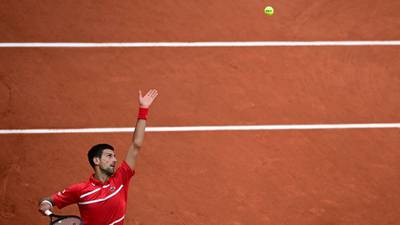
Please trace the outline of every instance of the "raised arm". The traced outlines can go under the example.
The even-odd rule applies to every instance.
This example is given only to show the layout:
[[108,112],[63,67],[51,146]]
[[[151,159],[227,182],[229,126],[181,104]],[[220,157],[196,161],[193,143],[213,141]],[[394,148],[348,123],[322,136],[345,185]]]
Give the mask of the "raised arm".
[[141,91],[139,91],[139,110],[138,121],[137,119],[134,135],[133,133],[132,143],[129,148],[125,160],[126,162],[133,171],[134,169],[137,156],[142,146],[144,138],[146,123],[147,116],[149,108],[157,96],[158,94],[157,90],[153,89],[152,89],[146,93],[143,97]]

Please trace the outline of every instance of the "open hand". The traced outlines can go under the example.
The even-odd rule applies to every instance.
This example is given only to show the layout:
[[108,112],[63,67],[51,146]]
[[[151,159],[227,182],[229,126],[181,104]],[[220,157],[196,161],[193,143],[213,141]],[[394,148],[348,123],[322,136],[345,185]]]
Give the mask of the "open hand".
[[140,107],[145,108],[149,108],[152,103],[155,99],[157,97],[158,93],[156,89],[152,89],[148,91],[145,96],[142,96],[142,93],[140,89],[139,92],[139,103]]

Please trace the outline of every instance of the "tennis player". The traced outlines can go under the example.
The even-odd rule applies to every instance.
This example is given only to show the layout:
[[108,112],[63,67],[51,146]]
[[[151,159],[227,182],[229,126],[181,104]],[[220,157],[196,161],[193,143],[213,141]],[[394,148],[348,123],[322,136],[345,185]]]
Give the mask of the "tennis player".
[[158,95],[157,90],[153,89],[143,96],[139,90],[139,112],[132,143],[129,148],[125,159],[116,170],[117,159],[113,147],[108,144],[98,144],[92,147],[88,152],[88,159],[90,164],[94,170],[94,174],[91,175],[88,181],[72,185],[62,191],[42,199],[39,204],[39,211],[43,213],[47,210],[51,210],[55,206],[60,209],[68,205],[74,204],[78,204],[81,217],[84,225],[123,225],[126,211],[129,182],[135,173],[135,165],[138,154],[142,146],[144,138],[147,117],[149,108]]

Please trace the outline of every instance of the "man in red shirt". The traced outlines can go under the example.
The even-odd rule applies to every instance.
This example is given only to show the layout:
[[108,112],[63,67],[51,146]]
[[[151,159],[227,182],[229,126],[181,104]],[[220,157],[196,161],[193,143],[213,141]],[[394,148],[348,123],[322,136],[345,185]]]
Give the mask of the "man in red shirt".
[[78,204],[82,220],[84,225],[123,225],[124,221],[126,210],[129,181],[135,173],[134,169],[137,156],[142,146],[145,130],[148,111],[150,106],[158,94],[157,90],[151,89],[144,97],[139,90],[139,113],[134,134],[132,143],[128,150],[125,160],[121,164],[119,168],[115,169],[117,160],[112,146],[107,144],[99,144],[92,147],[88,153],[88,159],[90,164],[94,170],[94,174],[85,182],[72,185],[62,191],[42,199],[39,205],[39,209],[44,215],[46,210],[50,210],[54,205],[61,209],[66,206],[72,204]]

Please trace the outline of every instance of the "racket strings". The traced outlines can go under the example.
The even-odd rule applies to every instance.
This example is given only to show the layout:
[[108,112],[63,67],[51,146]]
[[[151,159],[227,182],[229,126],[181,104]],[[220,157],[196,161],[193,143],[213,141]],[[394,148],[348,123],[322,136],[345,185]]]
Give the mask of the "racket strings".
[[80,219],[78,218],[72,217],[68,217],[66,218],[62,218],[64,219],[57,220],[52,223],[54,225],[81,225],[82,223]]

